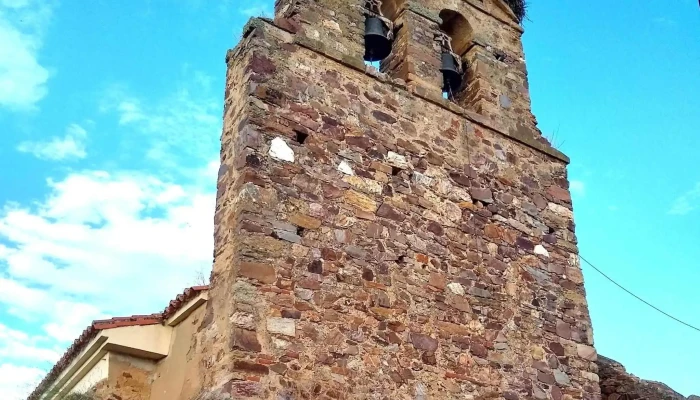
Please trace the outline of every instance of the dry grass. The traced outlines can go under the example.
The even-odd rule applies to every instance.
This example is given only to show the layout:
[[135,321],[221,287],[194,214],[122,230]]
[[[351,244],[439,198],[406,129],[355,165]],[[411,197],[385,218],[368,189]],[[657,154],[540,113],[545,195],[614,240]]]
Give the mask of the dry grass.
[[527,4],[525,0],[504,0],[511,8],[520,22],[522,22],[526,16]]

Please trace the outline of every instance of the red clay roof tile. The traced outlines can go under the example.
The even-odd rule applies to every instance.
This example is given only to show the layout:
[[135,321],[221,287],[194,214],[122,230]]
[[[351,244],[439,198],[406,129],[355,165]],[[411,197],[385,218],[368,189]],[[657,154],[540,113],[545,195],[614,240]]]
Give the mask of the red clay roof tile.
[[146,315],[137,315],[125,317],[118,317],[102,320],[96,320],[91,323],[71,345],[27,399],[28,400],[38,400],[43,393],[48,389],[53,382],[61,373],[77,356],[94,337],[102,330],[128,326],[146,326],[150,325],[161,324],[180,309],[184,305],[203,291],[208,290],[208,286],[195,286],[186,289],[172,301],[169,304],[162,313]]

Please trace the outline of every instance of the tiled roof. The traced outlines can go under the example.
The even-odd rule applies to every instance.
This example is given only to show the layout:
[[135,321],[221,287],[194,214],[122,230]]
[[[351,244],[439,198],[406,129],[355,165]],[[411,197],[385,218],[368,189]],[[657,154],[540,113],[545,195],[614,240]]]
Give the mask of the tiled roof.
[[182,306],[198,295],[203,291],[208,290],[208,286],[195,286],[184,290],[186,291],[179,295],[174,299],[169,304],[161,314],[163,320],[167,320],[169,318],[178,311],[179,311]]
[[28,400],[38,400],[40,397],[50,386],[61,373],[85,348],[90,341],[97,336],[100,331],[115,328],[129,326],[146,326],[150,325],[161,324],[180,309],[184,305],[190,300],[198,295],[203,291],[207,290],[209,286],[196,286],[186,289],[173,300],[169,304],[163,312],[149,315],[137,315],[126,317],[117,317],[109,319],[93,321],[72,344],[27,399]]

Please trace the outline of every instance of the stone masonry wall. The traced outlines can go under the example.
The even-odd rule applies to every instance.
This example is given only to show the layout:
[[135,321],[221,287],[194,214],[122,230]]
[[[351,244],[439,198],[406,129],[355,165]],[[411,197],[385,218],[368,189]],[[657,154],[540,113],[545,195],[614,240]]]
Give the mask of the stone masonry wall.
[[[598,363],[600,374],[600,383],[603,400],[631,400],[636,399],[659,400],[686,400],[686,397],[676,392],[663,383],[644,380],[627,373],[623,365],[613,360],[600,356],[597,363]],[[690,396],[688,400],[699,399],[695,396]]]
[[[461,107],[478,112],[503,130],[529,136],[534,139],[545,141],[536,126],[536,121],[530,110],[529,88],[521,38],[523,30],[513,19],[511,14],[501,0],[431,0],[427,1],[403,0],[383,0],[395,4],[399,11],[396,16],[391,16],[399,29],[394,48],[395,52],[385,67],[396,78],[401,78],[427,95],[438,99],[442,97],[442,78],[438,71],[440,64],[440,48],[433,39],[441,21],[439,15],[441,10],[446,9],[457,11],[467,19],[472,29],[474,46],[463,58],[468,63],[469,71],[466,77],[466,90],[456,96]],[[364,0],[277,0],[275,21],[278,25],[297,33],[298,39],[304,42],[315,41],[323,43],[330,51],[338,53],[346,61],[361,61],[364,50],[363,43],[364,23],[362,7]]]
[[[214,266],[207,312],[193,344],[203,356],[203,390],[199,399],[600,399],[597,360],[578,258],[565,156],[534,137],[503,129],[507,124],[464,109],[403,80],[380,74],[342,50],[358,47],[315,40],[294,15],[306,15],[317,27],[337,24],[340,32],[357,30],[346,19],[324,20],[330,13],[323,0],[312,3],[319,15],[311,17],[302,0],[293,3],[300,8],[280,23],[280,2],[276,22],[256,20],[246,28],[243,41],[229,54],[222,149],[217,198]],[[339,5],[337,15],[353,15]]]
[[129,356],[111,353],[109,360],[109,375],[107,379],[97,384],[92,390],[95,399],[104,400],[149,400],[151,386],[153,365],[146,361],[135,359]]

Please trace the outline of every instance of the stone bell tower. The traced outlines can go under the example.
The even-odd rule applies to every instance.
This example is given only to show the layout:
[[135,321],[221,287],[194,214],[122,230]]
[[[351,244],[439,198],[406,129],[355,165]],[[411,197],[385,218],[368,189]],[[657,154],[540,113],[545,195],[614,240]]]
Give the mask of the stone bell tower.
[[[203,356],[202,399],[600,399],[596,355],[580,267],[566,169],[569,159],[542,138],[531,111],[518,17],[505,0],[277,0],[275,20],[253,19],[245,28],[242,41],[229,54],[215,225],[215,257],[207,314],[194,340],[193,349]],[[365,65],[365,19],[380,17],[392,51],[376,68]],[[451,55],[460,85],[445,90],[445,53]]]

